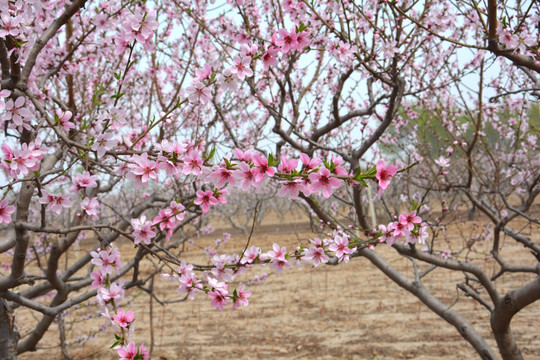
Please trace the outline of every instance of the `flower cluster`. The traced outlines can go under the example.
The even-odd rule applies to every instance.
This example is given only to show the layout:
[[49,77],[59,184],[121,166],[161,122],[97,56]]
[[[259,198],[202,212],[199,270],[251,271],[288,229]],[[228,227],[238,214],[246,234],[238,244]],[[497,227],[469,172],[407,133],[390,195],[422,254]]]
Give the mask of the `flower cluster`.
[[0,168],[4,169],[9,176],[15,179],[21,174],[24,176],[28,175],[30,171],[38,171],[40,168],[40,162],[44,154],[44,150],[39,142],[30,142],[29,144],[23,143],[20,149],[16,149],[12,150],[7,144],[2,145],[1,149],[4,156],[0,163]]
[[[125,295],[125,291],[123,281],[116,282],[112,282],[112,278],[120,269],[122,266],[119,249],[111,246],[108,250],[100,249],[91,252],[92,259],[91,263],[97,267],[96,271],[90,274],[93,280],[91,287],[97,289],[97,299],[103,310],[102,315],[110,321],[114,329],[118,326],[122,336],[115,335],[116,340],[111,348],[115,348],[121,360],[132,360],[136,359],[145,360],[149,359],[149,354],[143,343],[138,349],[134,342],[129,342],[129,337],[134,328],[135,315],[133,310],[126,310],[119,306],[124,299]],[[127,340],[124,336],[124,329],[127,329]]]
[[245,290],[243,285],[242,285],[230,292],[228,283],[234,279],[244,270],[237,268],[234,272],[232,268],[235,263],[232,262],[234,258],[223,255],[221,256],[213,256],[214,266],[212,270],[204,273],[202,279],[198,279],[193,270],[193,265],[187,264],[183,261],[174,274],[162,274],[162,277],[168,277],[174,279],[179,283],[178,292],[181,294],[186,294],[189,298],[193,300],[197,292],[205,292],[211,300],[211,305],[217,309],[222,311],[226,305],[232,303],[233,309],[243,306],[248,306],[249,302],[248,299],[251,294],[251,292]]
[[401,214],[397,220],[386,225],[378,225],[378,240],[381,242],[385,242],[389,245],[391,245],[398,241],[414,244],[415,243],[424,243],[428,236],[429,236],[426,225],[422,223],[422,219],[417,215],[417,211],[415,210],[409,213],[405,212]]

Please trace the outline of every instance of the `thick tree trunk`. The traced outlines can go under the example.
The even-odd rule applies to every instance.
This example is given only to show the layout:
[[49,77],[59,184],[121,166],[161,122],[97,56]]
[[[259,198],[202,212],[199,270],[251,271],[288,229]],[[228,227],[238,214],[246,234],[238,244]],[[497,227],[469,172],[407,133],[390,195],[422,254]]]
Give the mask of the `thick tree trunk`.
[[14,325],[14,317],[9,309],[6,304],[5,300],[0,298],[0,359],[5,360],[17,360],[17,344],[20,337],[19,333],[15,330]]
[[505,328],[494,331],[494,336],[498,346],[500,354],[504,360],[523,360],[523,357],[519,348],[516,343],[513,335],[511,330],[509,326],[505,327]]
[[504,360],[523,360],[523,357],[517,345],[511,330],[510,325],[513,316],[528,305],[540,299],[540,278],[537,278],[523,286],[508,293],[496,306],[491,317],[491,325],[495,339],[499,348],[501,355]]

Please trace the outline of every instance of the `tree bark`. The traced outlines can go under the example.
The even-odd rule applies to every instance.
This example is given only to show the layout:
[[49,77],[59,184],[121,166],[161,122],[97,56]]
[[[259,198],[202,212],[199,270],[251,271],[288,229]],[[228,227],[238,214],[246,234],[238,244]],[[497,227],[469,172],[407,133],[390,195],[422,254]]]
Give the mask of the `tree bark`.
[[19,333],[16,330],[14,324],[14,318],[4,299],[0,298],[0,359],[5,360],[17,360],[17,344],[20,337]]
[[511,320],[515,314],[528,305],[540,299],[540,277],[515,290],[508,293],[496,306],[491,317],[491,326],[501,355],[504,360],[523,360],[523,357],[516,343],[510,327]]

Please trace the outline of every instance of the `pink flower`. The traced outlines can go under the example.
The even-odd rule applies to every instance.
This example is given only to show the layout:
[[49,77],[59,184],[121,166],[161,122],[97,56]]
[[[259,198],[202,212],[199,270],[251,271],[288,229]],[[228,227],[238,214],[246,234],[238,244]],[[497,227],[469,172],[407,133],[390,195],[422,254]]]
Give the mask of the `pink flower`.
[[98,217],[98,212],[100,205],[98,201],[97,202],[97,197],[93,197],[92,199],[85,197],[81,203],[81,206],[89,216],[93,219],[97,219]]
[[303,32],[296,33],[296,39],[297,41],[296,50],[301,52],[302,50],[303,52],[304,48],[310,45],[309,35],[311,35],[306,31],[301,31]]
[[234,273],[232,269],[226,268],[225,269],[225,264],[221,262],[220,262],[216,264],[216,266],[211,270],[211,274],[218,280],[225,281],[230,281],[234,277]]
[[134,14],[128,15],[126,20],[122,25],[123,30],[126,41],[130,42],[135,39],[144,45],[146,50],[148,50],[149,43],[153,35],[153,31],[157,29],[159,24],[155,19],[155,13],[143,13],[142,9],[137,9]]
[[20,174],[27,176],[30,171],[37,171],[40,167],[40,161],[43,155],[43,150],[39,148],[40,144],[36,141],[36,143],[32,142],[29,144],[23,143],[20,150],[11,150],[7,144],[2,145],[1,149],[5,157],[0,164],[0,167],[4,168],[11,177],[16,178]]
[[5,104],[5,109],[6,113],[3,115],[3,119],[6,121],[12,120],[14,125],[9,127],[16,127],[20,133],[24,130],[22,129],[31,130],[30,122],[33,117],[32,112],[25,107],[24,108],[25,98],[21,96],[14,101],[11,99],[7,100]]
[[103,157],[107,151],[111,149],[115,146],[117,142],[113,139],[113,134],[111,133],[107,133],[103,134],[99,134],[92,145],[91,149],[96,152],[99,158]]
[[112,283],[109,288],[102,287],[98,289],[97,299],[100,304],[105,304],[113,300],[116,302],[120,302],[125,296],[125,292],[122,285],[116,283]]
[[[382,243],[384,242],[388,242],[389,237],[391,237],[385,225],[379,224],[376,229],[376,234],[380,232],[381,233],[381,237],[380,235],[377,240]],[[389,243],[390,246],[392,244],[396,241],[392,241],[394,242]]]
[[183,174],[186,175],[192,173],[197,176],[201,174],[201,167],[203,163],[203,161],[198,151],[194,150],[192,150],[188,152],[188,153],[184,158]]
[[413,232],[410,233],[407,239],[408,244],[409,243],[417,243],[424,244],[429,236],[429,234],[427,231],[426,226],[421,226],[418,228],[417,233]]
[[62,126],[63,130],[68,130],[74,128],[75,128],[75,126],[72,122],[68,121],[72,118],[72,114],[69,110],[65,112],[60,108],[56,110],[56,115],[57,123]]
[[235,171],[234,175],[240,182],[240,183],[242,190],[247,191],[247,189],[251,186],[249,185],[255,184],[255,180],[256,174],[255,172],[246,162],[242,161],[239,165],[240,169]]
[[208,285],[212,290],[208,292],[208,296],[212,299],[210,304],[215,307],[219,310],[223,312],[223,307],[228,304],[227,299],[228,293],[227,289],[228,285],[226,283],[220,282],[213,278],[208,278]]
[[120,360],[134,360],[138,353],[138,350],[134,342],[130,342],[128,345],[121,348],[117,350],[118,355],[120,356]]
[[329,50],[331,55],[337,56],[340,61],[347,61],[353,56],[355,49],[354,47],[351,47],[351,45],[342,41],[337,42],[339,43],[334,43],[329,46]]
[[349,238],[345,235],[335,234],[333,241],[333,243],[329,245],[329,250],[335,252],[339,262],[343,261],[348,263],[350,254],[356,251],[356,247],[349,248]]
[[310,158],[307,154],[301,153],[300,155],[300,159],[304,167],[304,170],[307,171],[313,170],[317,168],[322,162],[323,161],[319,158],[314,158],[310,159]]
[[208,213],[209,210],[211,205],[215,205],[214,206],[218,204],[218,200],[214,195],[213,191],[209,190],[205,191],[199,190],[196,192],[197,198],[194,202],[196,205],[200,205],[202,209],[204,214]]
[[278,60],[274,57],[278,54],[279,50],[278,48],[272,46],[268,48],[268,50],[262,55],[263,67],[264,65],[264,70],[267,70],[270,66],[274,66],[278,65]]
[[228,190],[226,189],[222,189],[218,191],[215,191],[215,196],[218,201],[218,203],[225,204],[227,203],[227,200],[225,196],[224,195],[228,193]]
[[269,177],[273,177],[275,174],[275,169],[271,167],[269,167],[268,159],[257,154],[256,153],[253,157],[253,161],[255,164],[255,166],[252,172],[255,176],[255,182],[260,183],[263,179],[265,175]]
[[150,356],[148,351],[145,347],[144,344],[141,344],[139,354],[143,355],[141,360],[146,360],[150,359]]
[[286,247],[280,247],[279,244],[275,243],[273,245],[273,250],[270,250],[267,254],[271,261],[278,258],[283,259],[285,259],[286,249]]
[[69,198],[72,195],[70,194],[57,195],[46,192],[48,191],[42,190],[43,196],[39,200],[40,204],[47,205],[47,209],[52,211],[56,216],[61,212],[62,208],[67,208],[71,207],[71,202]]
[[125,328],[131,323],[135,320],[134,312],[133,310],[126,312],[121,308],[118,308],[117,313],[117,315],[113,316],[113,320],[117,322],[122,328]]
[[253,156],[250,150],[248,150],[244,152],[241,150],[237,148],[234,150],[234,154],[237,160],[238,159],[240,161],[245,161],[243,162],[249,163],[251,160]]
[[251,292],[244,289],[244,285],[241,285],[240,288],[235,290],[236,296],[232,306],[233,309],[243,306],[248,306],[249,304],[248,297],[252,296],[251,295]]
[[295,179],[297,180],[289,181],[283,181],[282,183],[284,184],[282,188],[278,191],[278,196],[282,197],[286,197],[292,200],[296,199],[298,196],[300,191],[305,192],[305,185],[303,184],[301,179]]
[[98,249],[98,252],[92,251],[90,254],[92,257],[91,263],[95,265],[101,269],[105,275],[113,273],[114,268],[119,268],[121,265],[120,258],[120,254],[117,248],[112,248],[108,251]]
[[195,80],[200,81],[202,81],[208,78],[209,78],[212,73],[212,69],[211,65],[207,63],[208,64],[205,64],[203,68],[199,70],[196,70],[196,75]]
[[399,218],[399,222],[404,225],[406,225],[407,229],[410,231],[414,229],[414,224],[418,224],[422,222],[422,219],[418,216],[416,214],[416,210],[408,214],[406,212],[401,214]]
[[178,221],[182,221],[184,218],[185,214],[184,209],[185,211],[185,207],[180,203],[178,203],[173,200],[170,204],[169,207],[169,208]]
[[20,31],[21,23],[23,23],[23,17],[19,16],[11,17],[9,12],[7,10],[4,12],[2,12],[1,21],[2,19],[2,25],[0,29],[0,38],[4,38],[9,35],[15,37],[19,35]]
[[241,58],[237,56],[234,59],[234,65],[229,69],[232,74],[236,74],[236,75],[240,81],[243,81],[245,77],[250,77],[253,75],[253,71],[250,67],[251,61],[251,57],[247,56]]
[[408,236],[410,232],[408,228],[408,224],[406,223],[404,224],[400,222],[396,221],[397,222],[393,222],[388,225],[388,232],[392,232],[392,236],[397,240],[401,239],[400,238]]
[[210,101],[212,97],[211,94],[211,90],[205,85],[201,81],[196,81],[190,85],[192,86],[187,87],[185,91],[189,94],[188,96],[189,100],[194,103],[198,103],[199,102],[204,104]]
[[295,170],[299,162],[295,159],[287,159],[287,157],[283,155],[282,154],[280,163],[278,166],[278,170],[281,172],[286,173],[290,173]]
[[105,281],[105,278],[101,270],[102,269],[97,269],[97,272],[94,272],[90,274],[91,278],[94,280],[91,285],[92,290],[93,289],[102,287]]
[[158,166],[157,162],[148,159],[148,153],[144,153],[141,155],[133,155],[131,158],[132,163],[128,165],[132,173],[128,173],[128,178],[135,179],[135,185],[139,186],[145,183],[147,183],[149,178],[157,182],[158,180]]
[[443,157],[445,156],[440,156],[436,161],[435,159],[435,163],[442,168],[445,168],[450,166],[450,159]]
[[78,174],[74,176],[73,181],[73,185],[68,189],[71,191],[80,191],[84,188],[96,188],[97,186],[97,177],[93,175],[91,175],[88,171],[84,171],[82,174]]
[[507,29],[506,29],[501,26],[499,26],[497,30],[498,38],[499,36],[499,41],[503,44],[504,44],[507,49],[513,49],[518,47],[519,43],[519,39],[517,35],[513,34]]
[[380,160],[376,166],[377,170],[376,179],[379,180],[379,190],[378,197],[380,198],[383,190],[387,188],[392,178],[397,172],[398,168],[394,165],[390,165],[386,166],[384,161]]
[[150,244],[152,240],[156,235],[152,228],[152,224],[150,221],[146,221],[146,216],[142,215],[140,219],[132,219],[131,224],[133,229],[134,243],[136,245],[140,243],[141,241],[146,244]]
[[308,252],[304,257],[304,259],[313,261],[313,264],[316,268],[321,262],[323,263],[327,263],[329,259],[328,258],[324,252],[324,249],[321,247],[311,247],[308,251]]
[[10,205],[9,204],[7,200],[8,199],[3,199],[0,203],[0,224],[3,222],[7,224],[11,222],[11,214],[15,211],[15,207]]
[[231,71],[230,69],[224,69],[222,73],[222,76],[219,77],[218,81],[225,91],[226,90],[236,90],[236,89],[238,85],[238,80]]
[[251,45],[247,44],[243,44],[242,46],[241,55],[244,56],[252,57],[256,54],[258,50],[258,46],[255,44]]
[[331,169],[332,174],[340,176],[349,176],[348,172],[340,165],[344,162],[343,161],[342,157],[338,156],[339,157],[335,157],[332,155],[331,163],[333,164],[332,171]]
[[173,213],[170,209],[159,209],[159,215],[155,217],[152,222],[154,226],[159,224],[159,228],[163,231],[166,230],[166,238],[168,242],[173,233],[174,228],[176,223],[176,219]]
[[312,173],[309,175],[309,179],[311,182],[311,191],[316,192],[322,192],[322,194],[325,198],[329,198],[332,194],[332,189],[336,189],[341,186],[341,182],[339,179],[332,177],[330,171],[326,168],[322,168],[316,173]]
[[209,177],[213,180],[215,186],[219,188],[221,188],[225,186],[228,181],[231,185],[236,185],[236,181],[233,175],[233,171],[226,168],[215,165],[213,168],[214,171],[211,173]]
[[275,243],[273,245],[273,250],[269,251],[267,255],[271,262],[270,267],[274,269],[278,274],[282,272],[285,267],[291,267],[285,256],[286,252],[286,247],[281,247]]
[[253,245],[250,248],[245,251],[243,256],[241,260],[241,264],[251,263],[256,260],[259,255],[261,254],[261,250],[260,248]]
[[292,29],[290,33],[286,30],[284,29],[280,29],[279,32],[280,38],[276,40],[276,45],[281,47],[282,52],[285,54],[292,50],[296,49],[298,45],[297,35],[295,29]]
[[184,261],[181,261],[181,263],[177,268],[177,270],[178,274],[182,275],[186,275],[191,274],[191,270],[192,271],[194,266],[192,264],[188,264]]
[[191,269],[182,274],[178,280],[180,284],[178,291],[181,294],[188,294],[189,299],[193,300],[196,293],[202,290],[201,281],[196,279],[195,274],[191,272]]

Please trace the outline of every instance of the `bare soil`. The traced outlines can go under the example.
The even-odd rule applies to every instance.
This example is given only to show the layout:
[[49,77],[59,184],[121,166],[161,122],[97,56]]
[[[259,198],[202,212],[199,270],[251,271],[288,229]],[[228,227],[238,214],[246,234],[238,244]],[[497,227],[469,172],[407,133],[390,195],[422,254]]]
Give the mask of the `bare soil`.
[[[150,310],[148,293],[133,289],[129,293],[136,296],[133,302],[123,307],[136,310],[136,330],[131,339],[148,347],[153,343],[152,359],[431,359],[469,359],[478,358],[472,347],[461,337],[456,329],[434,314],[413,296],[390,281],[364,258],[354,258],[349,263],[331,266],[292,268],[279,275],[272,274],[262,283],[248,287],[253,293],[248,308],[220,312],[211,307],[208,297],[200,293],[194,301],[187,300],[163,306],[154,301]],[[75,359],[117,359],[116,352],[108,348],[115,341],[112,330],[99,331],[105,319],[99,316],[99,307],[91,303],[72,311],[66,318],[68,353]],[[437,269],[424,278],[426,287],[437,295],[441,301],[462,313],[487,340],[496,349],[489,327],[489,312],[479,304],[456,289],[456,283],[463,281],[463,274]],[[540,359],[540,302],[536,302],[518,314],[512,322],[514,333],[525,359]],[[267,250],[276,242],[291,249],[311,237],[307,224],[286,225],[268,224],[255,230],[251,243]],[[20,359],[62,359],[57,325],[53,325],[35,352],[22,355]],[[202,248],[212,245],[221,232],[197,240],[184,254],[186,260],[204,264],[207,260]],[[393,266],[412,276],[411,262],[396,255],[392,249],[385,245],[376,248]],[[159,278],[154,285],[156,294],[160,300],[172,301],[181,299],[173,283]],[[496,281],[501,294],[532,280],[534,275],[506,275]],[[531,254],[507,240],[504,257],[518,263],[534,263]],[[230,253],[243,248],[247,237],[234,232],[232,239],[223,246],[223,252]],[[17,324],[24,334],[31,330],[37,318],[21,311],[17,318]],[[446,237],[449,242],[458,242],[463,233],[476,231],[476,225],[471,223]],[[496,270],[494,260],[476,260],[490,274]],[[243,275],[243,282],[247,280],[270,269],[255,269]],[[120,244],[122,253],[126,258],[134,253],[133,245]],[[95,334],[93,338],[78,343],[75,339]],[[142,278],[152,270],[148,259]]]

